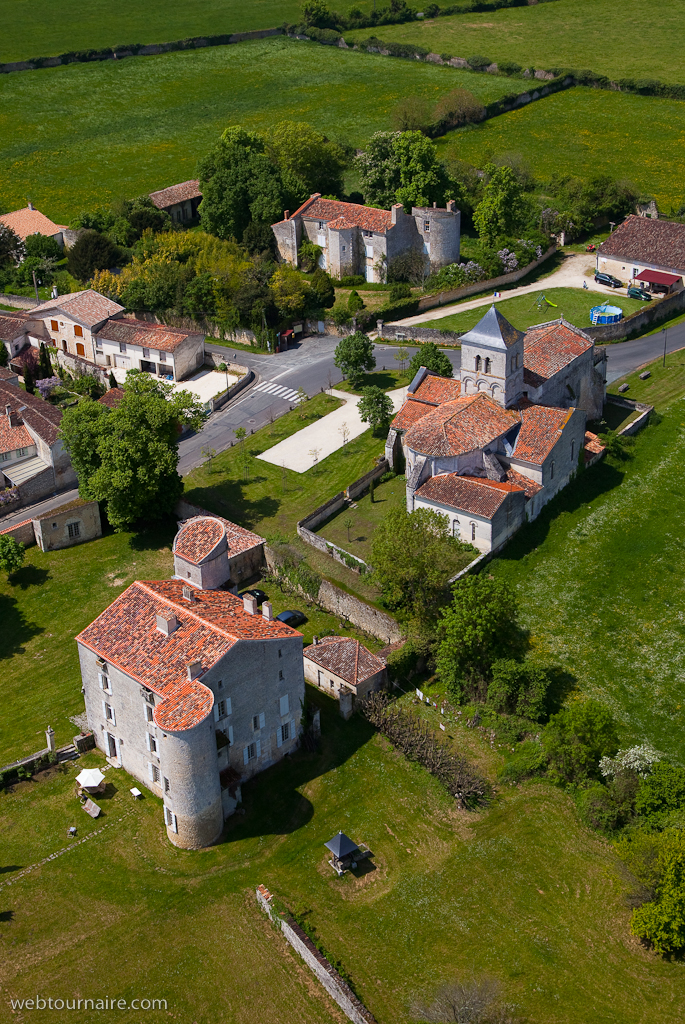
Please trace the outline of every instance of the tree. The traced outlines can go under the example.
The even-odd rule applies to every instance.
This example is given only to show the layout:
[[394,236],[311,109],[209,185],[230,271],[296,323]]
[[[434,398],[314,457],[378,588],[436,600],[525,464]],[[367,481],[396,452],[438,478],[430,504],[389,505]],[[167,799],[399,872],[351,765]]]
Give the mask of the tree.
[[327,139],[308,124],[303,122],[284,121],[277,124],[269,134],[268,147],[281,170],[286,172],[303,185],[308,195],[317,192],[327,196],[341,196],[344,189],[344,172],[347,162],[345,154],[341,147]]
[[92,230],[87,230],[82,233],[68,252],[67,261],[68,272],[80,281],[85,282],[91,278],[95,271],[108,269],[115,266],[120,257],[119,249],[110,239]]
[[361,398],[358,404],[358,409],[362,422],[368,423],[374,432],[380,429],[386,430],[393,413],[393,402],[381,387],[371,386],[363,389]]
[[486,112],[482,103],[468,90],[461,88],[456,88],[439,100],[435,108],[433,119],[436,124],[440,126],[440,134],[468,123],[475,123],[483,120]]
[[138,371],[128,371],[122,400],[113,410],[93,401],[84,401],[66,410],[62,420],[60,434],[79,478],[79,492],[82,497],[104,503],[110,524],[118,531],[125,529],[141,518],[154,520],[171,513],[184,488],[177,470],[178,458],[177,443],[179,431],[186,425],[197,430],[207,415],[203,408],[188,391],[174,392],[171,385]]
[[0,267],[15,266],[19,264],[25,255],[25,245],[21,238],[10,228],[0,222]]
[[447,686],[453,698],[460,701],[465,696],[485,699],[494,662],[514,655],[521,646],[521,635],[517,620],[517,609],[514,593],[503,580],[481,574],[462,578],[454,587],[452,604],[445,609],[438,625],[438,644],[436,662],[439,677]]
[[429,100],[415,96],[406,96],[399,101],[391,111],[391,118],[394,129],[399,132],[412,131],[428,132],[433,122],[433,114],[431,105]]
[[313,295],[318,305],[324,308],[330,308],[334,305],[335,299],[335,290],[330,276],[326,271],[319,267],[314,272],[310,281]]
[[[651,944],[660,953],[674,953],[685,947],[685,836],[680,829],[669,829],[660,835],[645,837],[651,848],[650,852],[647,884],[654,884],[656,899],[640,907],[633,912],[631,932]],[[645,881],[644,875],[638,872],[638,877]]]
[[431,1003],[415,1002],[412,1008],[413,1012],[418,1019],[433,1024],[523,1024],[521,1018],[516,1014],[511,1006],[503,1003],[501,999],[501,985],[496,979],[484,978],[479,980],[451,983],[442,986]]
[[635,812],[645,817],[664,816],[670,812],[680,810],[685,804],[685,769],[662,761],[653,766],[651,772],[641,780],[635,803]]
[[5,367],[8,365],[9,357],[7,349],[5,342],[0,339],[0,366]]
[[522,185],[514,170],[508,166],[496,167],[490,163],[484,170],[489,179],[483,190],[481,199],[474,213],[474,223],[481,239],[489,244],[493,244],[500,237],[516,235],[525,227],[531,216],[531,209]]
[[525,662],[519,662],[513,659],[501,659],[493,663],[487,691],[487,704],[499,713],[515,714],[538,722],[544,716],[546,695],[549,684],[548,672],[540,666]]
[[409,356],[409,352],[407,348],[401,345],[396,352],[393,357],[395,361],[399,362],[401,372],[404,372],[405,364]]
[[305,25],[323,28],[333,26],[333,22],[329,8],[325,0],[305,0],[301,8],[302,18]]
[[444,377],[453,377],[453,367],[445,351],[434,342],[426,342],[414,353],[408,367],[408,374],[412,379],[422,366]]
[[46,379],[52,377],[52,365],[50,355],[44,342],[41,341],[39,351],[38,379]]
[[374,346],[366,334],[358,331],[353,334],[342,338],[336,347],[334,355],[334,363],[354,386],[363,378],[363,374],[375,368],[376,362],[373,352]]
[[553,716],[542,732],[541,741],[549,762],[548,775],[558,783],[581,783],[590,778],[600,779],[599,762],[602,757],[615,754],[619,746],[616,725],[611,714],[605,706],[592,699],[576,701]]
[[37,233],[26,237],[24,244],[27,257],[40,257],[38,258],[50,257],[57,260],[62,258],[63,254],[62,250],[58,243],[52,236],[48,236]]
[[114,375],[112,370],[109,371],[108,379],[109,389],[115,388],[114,389],[118,388],[118,383]]
[[23,544],[17,542],[13,537],[6,535],[0,535],[0,568],[10,576],[20,568],[23,563],[25,555],[25,549]]
[[285,262],[279,265],[270,282],[276,306],[283,317],[302,317],[311,300],[312,290],[308,281],[289,263]]
[[394,203],[402,203],[407,210],[413,206],[428,206],[435,202],[442,206],[448,198],[456,198],[456,184],[450,180],[444,167],[437,157],[437,149],[434,143],[419,131],[400,132],[376,132],[367,145],[366,151],[357,158],[361,187],[368,203],[388,208]]
[[23,370],[22,374],[24,382],[25,391],[29,394],[35,394],[35,383],[34,368],[32,364],[28,362],[24,362],[22,370]]
[[355,314],[364,308],[364,303],[357,291],[353,288],[348,298],[348,309],[351,314]]

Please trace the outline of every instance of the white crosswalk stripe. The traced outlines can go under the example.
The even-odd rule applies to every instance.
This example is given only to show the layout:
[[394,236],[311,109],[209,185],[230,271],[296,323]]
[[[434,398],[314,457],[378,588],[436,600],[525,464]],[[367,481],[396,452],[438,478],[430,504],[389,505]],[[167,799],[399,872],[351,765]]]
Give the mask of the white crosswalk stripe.
[[271,396],[280,398],[291,403],[299,404],[299,400],[297,391],[274,382],[266,381],[262,381],[255,389],[255,391],[271,395]]

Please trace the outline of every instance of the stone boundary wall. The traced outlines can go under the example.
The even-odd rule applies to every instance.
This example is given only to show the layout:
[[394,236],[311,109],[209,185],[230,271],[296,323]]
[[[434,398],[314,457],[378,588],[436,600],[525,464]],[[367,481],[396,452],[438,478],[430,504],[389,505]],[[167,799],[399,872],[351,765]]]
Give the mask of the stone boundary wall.
[[663,318],[685,309],[685,289],[656,302],[652,302],[648,307],[614,324],[592,326],[581,328],[587,335],[597,341],[615,341],[624,339],[628,336],[642,331],[645,327],[653,325]]
[[459,346],[462,333],[416,326],[407,326],[379,323],[379,328],[382,328],[382,335],[379,329],[379,338],[383,341],[392,341],[396,342],[415,341],[421,344],[425,342],[433,342],[439,345],[450,346]]
[[28,519],[5,529],[0,529],[0,535],[6,535],[11,537],[26,547],[34,545],[36,543],[33,523],[33,519]]
[[655,407],[650,405],[621,397],[611,395],[607,397],[606,402],[624,408],[632,409],[641,413],[636,419],[618,431],[618,436],[630,436],[635,434],[646,425]]
[[41,304],[43,300],[38,300],[24,296],[18,296],[10,294],[0,294],[0,304],[14,307],[20,310],[30,310]]
[[58,364],[68,370],[73,374],[78,373],[96,377],[105,387],[109,387],[109,373],[112,367],[104,367],[90,361],[80,356],[76,356],[60,349],[56,349],[50,353],[56,356]]
[[246,388],[254,381],[255,375],[253,370],[248,368],[245,376],[221,395],[209,401],[210,412],[215,412],[224,406]]
[[353,1024],[376,1024],[375,1018],[355,995],[347,984],[292,917],[283,918],[278,915],[272,907],[273,895],[261,884],[256,890],[258,903],[270,919],[281,931],[290,944],[306,963],[329,994]]

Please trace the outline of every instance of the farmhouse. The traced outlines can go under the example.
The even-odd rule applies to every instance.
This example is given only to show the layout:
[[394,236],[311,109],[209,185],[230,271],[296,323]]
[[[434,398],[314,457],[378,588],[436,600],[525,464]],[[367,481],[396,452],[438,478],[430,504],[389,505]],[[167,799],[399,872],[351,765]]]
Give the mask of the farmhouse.
[[636,215],[629,215],[599,247],[596,260],[597,270],[614,276],[631,284],[635,281],[648,290],[669,293],[682,290],[685,271],[685,225]]
[[332,636],[317,640],[303,651],[304,667],[304,676],[306,680],[339,700],[341,714],[348,719],[353,712],[354,702],[386,684],[386,667],[384,662],[356,640],[348,637]]
[[74,234],[65,226],[56,224],[38,210],[29,202],[27,207],[20,210],[5,214],[0,216],[0,223],[11,229],[23,240],[33,234],[40,234],[54,238],[61,247],[69,240],[67,236]]
[[149,198],[157,208],[169,214],[174,223],[186,223],[192,220],[197,216],[198,208],[202,199],[198,180],[190,180],[149,194]]
[[408,397],[392,423],[386,444],[386,457],[393,462],[401,444],[406,462],[406,495],[408,512],[423,507],[438,511],[448,519],[452,533],[484,552],[498,549],[527,520],[533,520],[548,501],[572,479],[582,458],[596,458],[598,441],[585,430],[586,419],[600,417],[605,393],[605,350],[595,351],[594,341],[562,319],[533,327],[525,333],[515,329],[493,305],[479,323],[463,337],[460,380],[445,379],[422,367],[408,388]]
[[423,254],[433,270],[458,261],[460,248],[460,214],[454,201],[448,201],[445,209],[417,207],[407,216],[401,204],[395,204],[389,212],[356,204],[324,199],[317,192],[291,215],[286,210],[283,221],[272,225],[281,259],[298,267],[298,251],[302,241],[308,240],[321,248],[320,266],[336,278],[348,275],[363,274],[368,282],[384,281],[387,265],[396,257],[412,249]]
[[0,379],[0,487],[7,486],[17,487],[23,505],[76,484],[77,479],[68,455],[57,435],[63,412],[39,397],[27,393],[10,382]]

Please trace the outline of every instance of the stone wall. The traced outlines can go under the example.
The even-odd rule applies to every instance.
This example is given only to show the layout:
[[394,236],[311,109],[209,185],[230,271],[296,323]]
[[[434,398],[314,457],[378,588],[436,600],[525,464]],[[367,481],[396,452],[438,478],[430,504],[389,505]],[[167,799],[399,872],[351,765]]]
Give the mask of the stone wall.
[[607,397],[607,402],[625,409],[629,409],[640,412],[641,415],[621,429],[617,434],[627,436],[633,435],[645,426],[654,410],[653,406],[633,400],[612,395]]
[[43,300],[38,300],[24,296],[18,296],[10,294],[0,294],[0,304],[23,310],[29,310],[41,304]]
[[215,398],[210,400],[209,405],[210,411],[214,412],[220,409],[254,382],[255,374],[251,369],[247,369],[245,376],[234,384],[229,387],[227,391]]
[[100,383],[108,387],[110,367],[106,367],[100,366],[82,357],[57,349],[53,354],[57,357],[58,364],[66,369],[73,374],[80,374],[93,376],[98,379]]
[[585,333],[596,341],[601,342],[618,341],[633,335],[644,333],[645,329],[650,326],[657,326],[660,321],[671,318],[679,312],[685,310],[685,288],[663,299],[653,302],[644,309],[614,324],[592,326],[582,328]]
[[362,630],[388,643],[398,642],[402,637],[402,633],[396,621],[389,615],[376,609],[350,594],[340,589],[327,580],[323,580],[318,594],[317,601],[324,609],[349,621]]
[[399,342],[414,341],[421,343],[428,342],[433,342],[439,345],[456,346],[460,344],[461,333],[433,328],[426,328],[417,326],[386,324],[379,320],[378,325],[378,336],[386,341],[395,341]]
[[280,928],[287,940],[310,968],[329,994],[353,1024],[376,1024],[374,1017],[355,995],[350,988],[292,917],[280,917],[272,907],[273,895],[261,884],[256,890],[257,900],[270,919]]
[[18,542],[27,546],[31,546],[36,543],[33,522],[31,519],[27,519],[15,525],[1,530],[0,535],[6,535],[11,537]]

